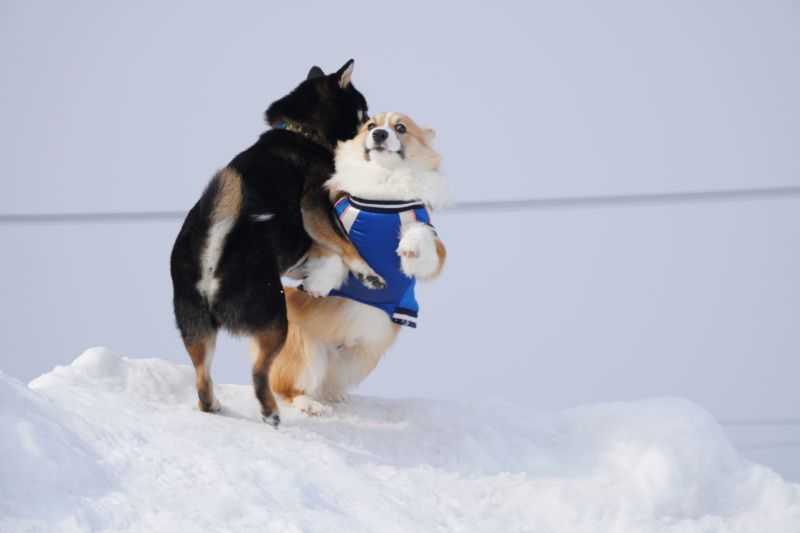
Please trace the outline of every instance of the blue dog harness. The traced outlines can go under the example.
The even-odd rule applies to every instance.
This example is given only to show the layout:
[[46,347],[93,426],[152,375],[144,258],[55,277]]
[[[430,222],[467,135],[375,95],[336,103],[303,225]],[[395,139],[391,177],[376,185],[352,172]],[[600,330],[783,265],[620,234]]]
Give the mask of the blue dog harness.
[[402,201],[366,200],[352,196],[345,196],[336,202],[335,207],[341,225],[363,258],[386,282],[386,288],[373,290],[366,287],[351,273],[340,289],[331,291],[330,295],[347,298],[384,310],[396,324],[416,328],[419,307],[414,295],[415,279],[402,273],[400,258],[397,254],[403,224],[421,222],[430,225],[430,215],[421,201]]

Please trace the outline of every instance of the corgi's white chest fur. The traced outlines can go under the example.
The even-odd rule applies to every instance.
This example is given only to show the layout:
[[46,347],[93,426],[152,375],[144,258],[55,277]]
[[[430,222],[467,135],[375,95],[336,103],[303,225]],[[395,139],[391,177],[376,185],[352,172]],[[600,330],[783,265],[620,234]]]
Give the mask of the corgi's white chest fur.
[[449,190],[446,178],[440,171],[423,169],[410,162],[398,161],[390,167],[384,166],[377,161],[364,159],[363,147],[356,143],[340,143],[336,156],[336,172],[325,184],[330,191],[343,191],[357,197],[372,200],[419,200],[435,211],[445,203],[449,195]]

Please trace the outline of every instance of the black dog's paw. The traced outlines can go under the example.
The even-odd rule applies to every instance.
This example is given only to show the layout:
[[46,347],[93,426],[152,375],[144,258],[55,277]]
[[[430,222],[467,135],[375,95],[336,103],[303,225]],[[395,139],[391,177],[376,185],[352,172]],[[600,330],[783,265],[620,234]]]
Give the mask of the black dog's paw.
[[386,287],[386,283],[380,276],[374,275],[368,275],[365,279],[365,283],[368,287],[373,289],[378,290],[382,289]]
[[358,273],[357,277],[360,282],[368,288],[374,290],[380,290],[386,287],[386,283],[385,280],[376,274],[368,274]]
[[262,420],[269,425],[277,429],[280,423],[280,418],[278,413],[267,412],[262,414]]

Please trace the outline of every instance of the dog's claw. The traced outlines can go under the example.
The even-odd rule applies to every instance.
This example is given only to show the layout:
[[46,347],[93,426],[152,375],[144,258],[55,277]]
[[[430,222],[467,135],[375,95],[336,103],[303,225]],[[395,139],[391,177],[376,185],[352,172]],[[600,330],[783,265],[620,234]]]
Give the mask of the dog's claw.
[[280,416],[276,413],[269,413],[267,414],[262,414],[262,420],[269,425],[276,429],[277,429],[280,423]]
[[376,274],[369,274],[357,273],[356,276],[359,281],[368,288],[374,290],[380,290],[386,287],[386,283],[381,277]]
[[373,289],[378,290],[382,289],[386,287],[386,283],[383,279],[376,275],[368,275],[365,279],[365,283],[368,287]]

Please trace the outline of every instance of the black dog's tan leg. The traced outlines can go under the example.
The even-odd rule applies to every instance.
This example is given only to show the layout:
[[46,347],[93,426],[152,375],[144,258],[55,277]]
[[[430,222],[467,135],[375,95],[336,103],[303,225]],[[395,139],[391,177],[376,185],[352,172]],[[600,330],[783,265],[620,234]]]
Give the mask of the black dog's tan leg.
[[187,344],[186,348],[190,356],[196,372],[196,385],[198,396],[198,408],[203,411],[208,412],[216,412],[220,410],[220,405],[213,392],[213,384],[210,373],[216,342],[216,331],[206,337]]
[[253,334],[253,347],[254,363],[252,372],[255,394],[261,405],[261,411],[263,420],[274,427],[278,426],[280,422],[277,405],[269,384],[270,367],[273,361],[283,347],[286,340],[288,327],[285,320],[276,325],[261,332]]
[[350,270],[364,285],[372,289],[381,289],[386,286],[385,281],[366,263],[339,224],[333,218],[329,199],[325,191],[321,189],[313,189],[305,193],[301,202],[301,206],[304,228],[314,241],[324,246],[339,255]]

